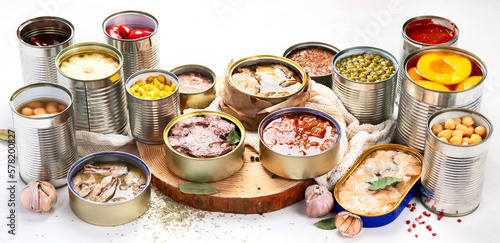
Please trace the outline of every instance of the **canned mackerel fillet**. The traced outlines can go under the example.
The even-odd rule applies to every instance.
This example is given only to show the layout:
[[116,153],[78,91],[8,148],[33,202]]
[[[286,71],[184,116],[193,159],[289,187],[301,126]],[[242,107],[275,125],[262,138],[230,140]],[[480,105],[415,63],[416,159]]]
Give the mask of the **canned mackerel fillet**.
[[[487,69],[483,62],[475,55],[459,48],[442,46],[421,48],[413,52],[406,58],[403,66],[405,71],[401,95],[395,138],[396,143],[406,145],[414,148],[423,153],[425,144],[427,119],[434,113],[440,110],[448,108],[463,108],[470,109],[475,111],[479,110],[483,91],[483,84],[487,74]],[[467,89],[455,91],[447,91],[434,89],[420,85],[411,79],[407,71],[412,67],[414,67],[422,56],[428,53],[437,53],[444,52],[467,58],[471,63],[472,68],[470,76],[483,76],[478,83]]]
[[66,48],[57,55],[56,60],[56,64],[58,72],[58,82],[72,92],[74,96],[75,124],[76,129],[105,134],[113,133],[120,134],[128,134],[128,119],[122,66],[123,60],[121,53],[114,47],[102,43],[90,42],[72,45]]
[[[433,114],[429,119],[427,125],[427,132],[421,180],[422,182],[421,194],[420,198],[425,207],[435,213],[442,213],[446,216],[462,216],[474,212],[479,205],[483,186],[487,154],[491,135],[493,131],[493,127],[490,121],[485,117],[479,113],[471,110],[458,108],[444,109]],[[482,126],[486,128],[486,132],[481,141],[470,145],[457,145],[442,141],[432,132],[431,128],[436,124],[444,124],[446,120],[454,118],[461,118],[465,116],[470,116],[474,122],[474,126]]]
[[[406,57],[412,52],[418,49],[426,47],[439,45],[440,46],[457,46],[459,35],[459,29],[454,23],[447,19],[436,16],[419,16],[410,19],[404,23],[401,33],[402,39],[400,53],[400,63],[403,63]],[[425,39],[420,36],[414,36],[411,31],[420,32],[414,34],[425,34],[424,31],[432,31],[432,35],[435,35],[436,29],[431,28],[440,28],[439,30],[440,34],[446,34],[444,30],[449,30],[447,38],[443,38]],[[395,102],[399,107],[401,89],[403,81],[405,77],[404,72],[407,70],[401,68],[398,74],[395,97]],[[432,27],[428,28],[430,24]],[[415,40],[411,38],[415,38]]]
[[[52,184],[56,187],[60,187],[66,185],[66,176],[69,169],[77,158],[77,150],[75,136],[73,112],[73,97],[70,91],[60,85],[49,83],[37,83],[23,87],[15,92],[10,99],[10,105],[14,123],[16,139],[16,143],[18,147],[18,159],[20,167],[20,176],[23,182],[27,183],[33,180],[41,180],[46,181]],[[55,103],[59,105],[51,107],[50,103]]]
[[[105,19],[102,25],[106,43],[115,47],[123,54],[123,65],[125,80],[138,71],[145,69],[156,69],[160,67],[160,62],[158,33],[158,23],[157,19],[148,13],[137,11],[123,11],[111,15]],[[110,36],[106,30],[112,26],[119,26],[121,25],[126,25],[135,30],[145,28],[152,30],[152,33],[146,36],[135,39],[121,39]]]
[[17,36],[19,43],[19,47],[24,83],[25,85],[33,83],[46,82],[57,83],[57,70],[55,64],[55,58],[59,52],[68,46],[73,44],[74,28],[70,22],[62,18],[49,16],[35,18],[28,20],[20,25],[17,31]]

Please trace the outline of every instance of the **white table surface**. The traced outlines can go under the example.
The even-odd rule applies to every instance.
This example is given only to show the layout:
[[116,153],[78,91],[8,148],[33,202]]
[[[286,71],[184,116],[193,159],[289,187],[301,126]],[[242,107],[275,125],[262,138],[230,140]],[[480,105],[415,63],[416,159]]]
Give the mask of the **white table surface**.
[[[21,23],[33,17],[49,15],[60,16],[72,22],[76,29],[75,43],[91,41],[103,42],[102,21],[111,14],[125,10],[137,10],[152,13],[160,22],[160,37],[161,68],[167,70],[186,64],[200,64],[210,67],[218,76],[222,76],[231,58],[235,60],[248,56],[260,54],[270,54],[280,56],[291,45],[307,41],[318,41],[331,44],[341,49],[353,46],[368,45],[387,50],[399,59],[402,24],[413,16],[436,15],[448,18],[455,22],[461,31],[458,46],[479,56],[488,67],[481,111],[496,127],[500,114],[497,110],[500,99],[500,58],[498,47],[500,36],[498,29],[500,1],[429,1],[425,0],[413,1],[394,0],[374,1],[283,1],[203,0],[192,1],[96,1],[56,0],[16,1],[0,0],[0,45],[4,48],[0,55],[0,68],[2,75],[0,87],[0,129],[13,128],[8,102],[12,93],[23,85],[16,30]],[[475,213],[459,218],[463,221],[459,224],[456,218],[446,218],[438,222],[435,215],[424,220],[431,225],[437,236],[433,237],[423,226],[419,226],[410,233],[406,232],[408,227],[404,222],[421,214],[424,209],[419,200],[415,198],[411,201],[417,203],[417,210],[412,213],[407,209],[391,224],[377,228],[365,228],[358,237],[350,239],[340,236],[338,232],[318,229],[314,225],[319,219],[308,217],[305,213],[305,202],[301,201],[284,209],[261,215],[247,215],[212,213],[206,212],[203,220],[197,221],[192,218],[185,220],[190,226],[170,226],[166,229],[157,219],[144,217],[124,225],[113,227],[101,227],[88,224],[77,218],[69,207],[67,188],[58,189],[59,200],[52,213],[42,214],[29,212],[20,206],[19,191],[25,184],[17,183],[16,236],[7,235],[7,203],[9,195],[7,189],[6,143],[0,140],[0,242],[191,242],[196,239],[211,242],[260,242],[336,242],[340,240],[354,242],[497,242],[500,237],[500,209],[499,204],[500,166],[497,160],[500,156],[499,142],[496,130],[490,144],[481,204]],[[147,214],[155,213],[151,207]]]

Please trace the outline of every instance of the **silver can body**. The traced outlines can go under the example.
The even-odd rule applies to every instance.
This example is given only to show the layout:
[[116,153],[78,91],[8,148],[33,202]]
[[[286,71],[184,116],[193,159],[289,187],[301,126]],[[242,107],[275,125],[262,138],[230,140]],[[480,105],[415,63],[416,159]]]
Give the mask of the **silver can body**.
[[[180,109],[182,113],[186,109],[204,109],[209,106],[216,97],[216,87],[215,89],[217,79],[215,74],[212,70],[205,66],[192,64],[187,65],[179,66],[170,71],[178,77],[181,75],[191,73],[197,73],[209,78],[213,81],[212,86],[208,89],[197,92],[193,92],[191,93],[179,91],[180,105]],[[182,84],[178,85],[181,87]]]
[[[179,82],[177,76],[167,71],[155,69],[150,69],[136,72],[126,81],[127,99],[129,116],[131,133],[135,139],[141,142],[149,144],[163,144],[164,142],[163,134],[166,126],[170,121],[180,115],[179,100]],[[137,82],[141,80],[146,80],[151,76],[155,76],[164,75],[166,80],[176,84],[176,90],[168,96],[163,98],[150,100],[136,97],[130,91],[130,87]]]
[[425,146],[425,142],[427,132],[426,127],[428,118],[437,111],[448,108],[464,108],[476,111],[479,110],[483,91],[483,84],[487,74],[486,66],[478,57],[464,50],[454,47],[437,46],[433,47],[428,47],[420,49],[410,54],[405,60],[403,68],[407,70],[408,63],[415,63],[424,53],[446,50],[465,56],[475,65],[480,69],[483,77],[480,82],[471,88],[460,91],[441,91],[427,88],[419,85],[412,80],[406,72],[402,87],[399,111],[397,121],[395,139],[396,143],[405,145],[415,148],[422,154]]
[[[410,19],[405,22],[402,28],[402,32],[401,33],[402,37],[400,53],[400,63],[402,64],[407,56],[412,52],[418,49],[431,46],[451,46],[456,47],[458,43],[459,31],[458,27],[454,23],[447,19],[437,16],[419,16]],[[441,25],[455,32],[453,39],[445,43],[433,45],[434,44],[428,44],[417,42],[408,37],[406,33],[406,30],[408,26],[416,21],[425,20],[427,19],[431,20],[433,24]],[[402,84],[405,77],[404,73],[408,70],[401,68],[398,74],[397,83],[395,93],[395,102],[399,107]]]
[[[420,197],[425,207],[436,213],[442,213],[446,216],[461,216],[469,214],[476,210],[480,202],[484,178],[486,160],[490,139],[493,129],[491,122],[480,113],[470,110],[458,108],[440,110],[431,116],[427,124],[427,136],[425,148],[421,180],[422,184]],[[439,140],[431,131],[433,125],[439,123],[443,124],[447,119],[454,118],[460,118],[464,116],[471,116],[474,121],[474,125],[486,127],[487,133],[481,142],[470,145],[456,145]]]
[[[124,62],[123,65],[125,80],[126,80],[133,74],[141,70],[148,69],[159,69],[160,63],[158,31],[158,21],[150,14],[138,11],[124,11],[113,14],[105,19],[102,25],[106,43],[115,47],[122,53]],[[120,39],[114,38],[107,34],[106,30],[112,25],[126,25],[134,29],[143,28],[148,28],[154,31],[153,33],[145,37],[137,39]]]
[[[72,92],[74,96],[75,124],[76,130],[82,130],[105,134],[113,133],[118,134],[128,134],[128,119],[122,66],[123,62],[122,56],[116,48],[105,44],[92,42],[87,42],[73,45],[60,52],[56,59],[56,63],[58,70],[58,82]],[[69,77],[60,70],[61,63],[70,56],[75,55],[96,52],[104,53],[113,57],[119,62],[119,68],[115,73],[105,78],[93,80],[81,80]]]
[[[46,181],[52,184],[56,187],[60,187],[66,185],[66,176],[69,169],[77,159],[77,151],[75,135],[73,112],[73,97],[70,91],[59,85],[48,83],[38,83],[25,86],[14,93],[10,99],[10,103],[15,130],[16,142],[18,149],[18,159],[20,167],[20,176],[23,181],[27,183],[33,180],[41,180]],[[68,105],[66,109],[62,112],[44,117],[31,117],[23,115],[16,110],[28,102],[39,98],[48,99],[56,99]]]
[[[372,47],[355,47],[343,50],[336,55],[333,60],[333,80],[332,89],[344,105],[346,109],[358,119],[361,125],[363,123],[377,124],[389,119],[392,117],[394,109],[394,86],[396,82],[397,74],[399,67],[397,60],[389,53],[380,49]],[[364,53],[373,54],[378,54],[392,62],[395,68],[394,74],[387,79],[377,82],[360,82],[348,79],[340,74],[336,67],[337,62],[347,57],[354,55],[359,55]]]
[[[46,82],[57,83],[57,71],[55,63],[55,58],[59,52],[68,46],[73,44],[74,28],[70,22],[62,18],[49,16],[48,16],[31,19],[21,24],[17,31],[17,36],[19,44],[19,48],[24,84],[27,85],[33,83]],[[31,37],[42,35],[59,35],[67,38],[64,42],[50,46],[37,46],[28,43]]]

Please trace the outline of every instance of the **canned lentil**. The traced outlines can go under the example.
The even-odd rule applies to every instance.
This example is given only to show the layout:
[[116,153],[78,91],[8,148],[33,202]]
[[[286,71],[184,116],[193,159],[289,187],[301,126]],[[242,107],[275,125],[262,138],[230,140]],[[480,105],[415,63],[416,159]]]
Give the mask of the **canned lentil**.
[[[417,16],[419,17],[414,17],[406,21],[403,25],[401,33],[402,37],[401,47],[400,52],[400,63],[403,63],[406,57],[412,52],[418,49],[426,47],[438,45],[443,46],[451,46],[456,47],[458,42],[459,34],[459,30],[457,26],[452,22],[448,19],[437,16]],[[451,30],[454,32],[454,37],[450,40],[443,43],[435,44],[430,44],[416,41],[410,38],[407,34],[407,28],[413,24],[419,24],[420,21],[424,21],[429,22],[433,24],[438,25]],[[401,89],[403,81],[405,77],[404,73],[405,69],[400,69],[398,74],[395,97],[395,102],[399,107]]]
[[[483,62],[475,55],[459,48],[442,46],[436,46],[419,49],[411,53],[404,61],[405,78],[402,85],[400,104],[397,122],[395,138],[396,143],[406,145],[414,148],[423,153],[425,144],[427,119],[434,113],[440,110],[448,108],[464,108],[474,110],[479,110],[483,91],[483,83],[487,74],[487,69]],[[418,84],[409,77],[407,71],[411,66],[415,66],[419,58],[425,54],[440,51],[447,51],[465,57],[471,61],[472,67],[472,73],[481,73],[482,77],[480,81],[471,88],[458,91],[447,91],[437,90],[425,87]]]
[[[452,108],[439,111],[430,116],[427,123],[427,133],[422,172],[422,185],[420,198],[426,208],[436,213],[442,213],[447,216],[461,216],[469,214],[476,210],[480,202],[484,178],[486,160],[489,144],[489,140],[493,131],[493,127],[490,121],[480,113],[471,110],[459,108]],[[468,116],[472,117],[474,124],[486,127],[486,135],[480,142],[468,145],[457,145],[441,141],[431,130],[432,126],[439,123],[443,123],[450,118],[460,118],[464,116]]]
[[[66,185],[66,176],[69,169],[77,158],[77,150],[75,136],[73,112],[73,97],[69,90],[59,85],[50,83],[37,83],[25,86],[16,91],[11,97],[10,103],[14,124],[16,136],[16,143],[18,147],[18,159],[20,167],[20,176],[22,181],[26,183],[33,180],[39,180],[48,181],[56,187],[60,187]],[[65,109],[55,114],[48,114],[44,116],[27,116],[25,112],[19,110],[24,106],[39,99],[49,100],[67,105]]]
[[[151,144],[161,144],[164,142],[163,135],[165,127],[171,120],[180,115],[179,104],[179,82],[177,77],[173,74],[167,71],[155,69],[149,69],[140,71],[130,76],[126,83],[128,109],[129,115],[131,132],[134,138],[141,142]],[[134,96],[129,89],[137,82],[142,80],[146,80],[150,77],[156,77],[162,74],[168,82],[169,81],[176,86],[175,90],[169,95],[165,97],[156,99],[145,99]]]
[[216,97],[216,92],[215,88],[216,84],[216,76],[214,72],[210,69],[204,66],[191,64],[177,67],[170,71],[178,77],[181,75],[186,75],[191,73],[200,74],[200,75],[208,78],[212,80],[212,85],[208,89],[195,92],[182,92],[182,81],[180,84],[181,89],[179,93],[180,99],[180,108],[181,112],[186,109],[190,108],[195,109],[203,109],[209,106]]
[[[336,55],[333,60],[333,81],[332,88],[334,92],[339,98],[349,112],[355,116],[361,123],[377,124],[389,119],[392,117],[394,108],[394,93],[393,91],[397,76],[399,66],[395,58],[389,53],[380,49],[372,47],[354,47],[343,50]],[[362,82],[349,79],[342,75],[336,66],[339,61],[350,56],[364,54],[364,53],[377,55],[381,56],[387,60],[391,61],[395,69],[394,73],[389,77],[383,80],[375,82]]]
[[17,36],[19,44],[20,57],[24,83],[26,85],[33,83],[46,82],[57,83],[57,70],[55,64],[55,59],[58,53],[66,47],[73,44],[74,27],[70,22],[62,18],[49,16],[35,18],[28,20],[20,25],[17,30]]
[[[125,79],[126,79],[138,71],[145,69],[159,69],[160,63],[158,31],[158,23],[157,19],[148,13],[137,11],[123,11],[111,15],[105,19],[102,25],[106,43],[115,47],[123,54],[123,66]],[[134,29],[147,28],[154,31],[150,35],[136,39],[120,39],[112,37],[108,34],[106,30],[113,25],[126,25]]]
[[[128,134],[128,119],[126,107],[126,100],[124,88],[123,69],[122,70],[123,60],[121,53],[115,48],[105,44],[93,42],[87,42],[73,45],[66,48],[57,55],[56,62],[58,73],[58,82],[72,92],[74,96],[75,124],[76,129],[105,134],[111,133],[124,134]],[[92,79],[82,79],[67,75],[61,69],[63,63],[73,57],[82,57],[96,54],[101,54],[112,59],[117,62],[117,68],[108,75]],[[82,66],[79,72],[88,73],[85,70],[91,71],[100,66]]]

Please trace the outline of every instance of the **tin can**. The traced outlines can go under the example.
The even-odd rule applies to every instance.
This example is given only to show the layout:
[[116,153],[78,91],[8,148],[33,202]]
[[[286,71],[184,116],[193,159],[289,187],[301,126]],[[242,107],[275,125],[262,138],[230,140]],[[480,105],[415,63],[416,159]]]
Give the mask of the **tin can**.
[[396,129],[395,139],[396,143],[403,144],[414,148],[423,154],[427,131],[426,127],[428,118],[437,111],[448,108],[464,108],[474,110],[479,110],[483,91],[483,84],[487,74],[487,69],[483,62],[475,55],[459,48],[442,46],[436,46],[419,49],[413,52],[405,59],[404,66],[404,70],[408,70],[408,67],[415,66],[419,58],[426,53],[440,51],[449,51],[467,57],[472,63],[472,74],[482,75],[481,81],[471,88],[459,91],[441,91],[427,88],[420,85],[413,81],[406,71],[401,92],[401,97]]
[[[74,96],[75,124],[76,130],[82,130],[105,134],[113,133],[122,134],[128,134],[128,119],[122,66],[123,60],[121,53],[114,47],[102,43],[90,42],[86,42],[73,45],[66,48],[57,55],[56,60],[56,64],[58,72],[58,82],[72,92]],[[61,71],[60,66],[70,56],[96,52],[103,53],[112,57],[120,64],[115,73],[107,77],[93,80],[81,80],[69,77]]]
[[[245,130],[241,122],[235,118],[225,113],[213,111],[198,111],[185,114],[178,117],[171,121],[165,128],[164,135],[164,139],[166,147],[166,165],[171,172],[183,179],[195,182],[207,182],[218,181],[230,177],[241,169],[244,164],[244,154],[245,146],[244,142],[246,134]],[[180,121],[189,117],[198,116],[201,115],[211,115],[218,116],[234,124],[240,135],[240,140],[237,146],[231,151],[221,156],[209,158],[197,158],[185,155],[180,153],[171,146],[169,142],[168,137],[173,126]]]
[[[406,21],[403,25],[401,33],[402,37],[401,47],[400,52],[400,63],[403,63],[406,57],[412,52],[418,49],[431,46],[451,46],[456,47],[458,42],[459,34],[459,29],[454,23],[447,19],[442,17],[436,16],[417,16],[419,17],[414,17]],[[429,44],[418,42],[413,40],[407,36],[406,31],[407,27],[416,22],[423,20],[429,20],[433,24],[442,26],[454,31],[455,35],[450,41],[444,43],[438,44]],[[402,68],[401,68],[398,74],[395,97],[395,103],[399,106],[402,83],[405,78],[404,72],[408,71]]]
[[[164,70],[154,69],[146,69],[138,72],[129,77],[126,83],[127,97],[127,102],[130,124],[131,134],[138,141],[149,144],[163,144],[163,134],[165,127],[171,120],[180,115],[179,104],[179,82],[177,77],[173,74]],[[166,97],[151,100],[139,98],[133,95],[130,91],[130,87],[137,82],[142,80],[146,80],[151,76],[158,77],[156,76],[163,75],[166,80],[176,84],[176,88],[175,91]]]
[[[427,134],[424,155],[422,175],[422,185],[420,198],[425,207],[435,213],[442,213],[446,216],[461,216],[469,214],[475,211],[479,205],[483,186],[486,161],[490,139],[493,129],[492,123],[488,119],[478,112],[471,110],[459,108],[452,108],[439,111],[430,116],[427,123]],[[431,129],[434,124],[444,124],[445,121],[451,118],[461,118],[464,116],[471,116],[474,121],[474,125],[486,127],[486,135],[480,142],[469,145],[456,145],[442,141],[433,133]]]
[[216,82],[216,76],[214,72],[210,69],[204,66],[191,64],[177,67],[170,71],[177,76],[184,74],[191,73],[197,73],[209,78],[212,80],[212,86],[206,90],[201,91],[193,93],[179,91],[180,100],[180,108],[181,112],[184,110],[189,108],[194,109],[203,109],[209,106],[216,97],[216,88],[215,90]]
[[[69,202],[71,209],[76,216],[82,220],[93,225],[106,226],[112,226],[124,224],[132,221],[139,217],[148,209],[151,196],[150,181],[151,183],[151,173],[144,161],[134,155],[123,152],[113,151],[115,152],[101,152],[92,154],[78,160],[67,173],[67,180],[69,196]],[[147,177],[145,186],[131,199],[125,201],[101,203],[90,201],[80,196],[75,190],[72,185],[72,180],[77,173],[84,168],[85,165],[94,163],[95,162],[121,162],[132,165],[142,170]]]
[[[283,56],[287,58],[294,52],[309,48],[320,48],[330,52],[335,56],[340,50],[336,47],[325,43],[319,42],[304,42],[292,46],[287,49],[284,53]],[[310,75],[311,79],[315,81],[328,87],[332,87],[332,74],[330,73],[331,74],[319,75]]]
[[[68,171],[71,166],[77,159],[77,151],[74,126],[73,96],[70,91],[60,85],[49,83],[36,83],[25,86],[18,90],[11,96],[10,103],[14,124],[16,136],[16,143],[18,147],[18,158],[20,169],[20,176],[22,181],[27,183],[33,180],[39,180],[46,181],[57,187],[63,187],[66,183],[66,176]],[[31,101],[35,101],[40,99],[56,100],[67,105],[67,108],[57,114],[52,114],[42,117],[34,117],[26,116],[19,112],[19,109]]]
[[421,185],[420,181],[421,175],[411,181],[410,185],[393,206],[391,206],[387,212],[379,214],[365,214],[350,210],[340,202],[339,189],[363,162],[370,155],[378,150],[394,150],[404,152],[413,156],[422,164],[423,159],[422,155],[415,150],[409,147],[397,144],[382,144],[380,145],[376,145],[371,147],[364,152],[360,156],[353,165],[339,181],[334,188],[335,210],[337,212],[346,211],[358,215],[362,219],[364,227],[378,227],[386,225],[395,220],[402,212],[413,197],[413,196],[417,194]]
[[[263,166],[271,172],[281,177],[291,179],[307,179],[316,177],[326,173],[333,169],[337,165],[340,140],[343,135],[343,132],[335,119],[327,114],[318,110],[307,108],[301,108],[293,107],[279,110],[270,114],[261,121],[258,129],[259,137],[260,159]],[[300,113],[310,114],[327,120],[335,127],[338,133],[337,140],[327,149],[320,153],[300,156],[284,154],[274,151],[272,147],[265,144],[263,136],[264,130],[271,121],[282,115]]]
[[[33,83],[44,82],[57,83],[57,71],[55,63],[55,58],[59,52],[68,46],[73,44],[74,28],[70,22],[60,17],[46,16],[30,19],[23,23],[18,27],[17,32],[24,84],[27,85]],[[64,41],[54,45],[46,46],[38,46],[30,43],[30,39],[43,35],[60,36]]]
[[[138,71],[145,69],[158,69],[160,65],[158,30],[159,25],[157,19],[148,13],[137,11],[123,11],[111,15],[105,19],[102,25],[102,29],[104,34],[106,43],[115,47],[123,54],[123,66],[125,79],[126,79]],[[147,28],[154,31],[148,36],[136,39],[119,39],[111,37],[106,30],[112,25],[126,25],[134,29]]]
[[[394,106],[394,86],[396,82],[397,74],[399,67],[398,63],[394,57],[389,53],[380,49],[372,47],[353,47],[341,51],[333,58],[333,81],[332,88],[335,94],[339,97],[340,101],[344,104],[345,108],[359,120],[360,124],[365,123],[378,124],[391,118],[393,114]],[[379,55],[392,62],[395,68],[395,72],[388,78],[384,80],[376,82],[361,82],[348,79],[341,75],[335,66],[340,60],[353,55],[361,55],[365,53]]]

